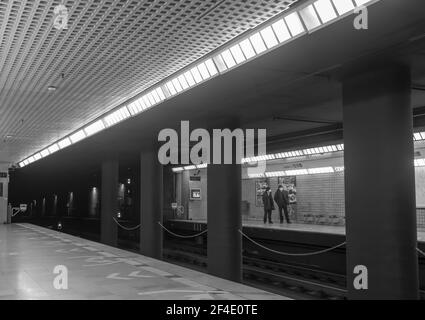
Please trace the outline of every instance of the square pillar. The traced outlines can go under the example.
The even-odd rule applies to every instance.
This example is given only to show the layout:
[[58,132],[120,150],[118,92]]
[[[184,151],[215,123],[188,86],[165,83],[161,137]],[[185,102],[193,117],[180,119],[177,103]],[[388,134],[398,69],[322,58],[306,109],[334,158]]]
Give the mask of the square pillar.
[[158,154],[156,148],[141,152],[140,161],[140,196],[141,202],[140,206],[141,210],[140,247],[140,252],[144,255],[157,259],[162,259],[163,245],[163,232],[161,227],[158,222],[163,223],[163,167],[158,158]]
[[116,217],[118,210],[118,203],[117,198],[118,194],[119,172],[119,164],[117,160],[107,160],[102,163],[101,182],[101,242],[108,245],[117,246],[117,226],[113,218]]
[[[344,121],[346,222],[348,299],[418,299],[418,273],[416,216],[412,109],[410,99],[410,73],[408,68],[392,66],[372,70],[359,74],[347,76],[343,82],[343,113]],[[368,275],[367,289],[358,289],[354,284],[360,273],[355,273],[356,266],[366,266]]]

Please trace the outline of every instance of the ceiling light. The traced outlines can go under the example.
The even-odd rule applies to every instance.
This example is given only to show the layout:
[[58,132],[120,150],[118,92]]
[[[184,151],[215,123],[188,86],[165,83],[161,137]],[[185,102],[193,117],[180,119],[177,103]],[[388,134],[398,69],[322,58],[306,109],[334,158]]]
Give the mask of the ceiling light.
[[182,91],[183,91],[183,89],[180,83],[177,78],[174,78],[172,81],[172,85],[173,83],[174,87],[178,93]]
[[40,152],[40,153],[42,157],[45,157],[49,155],[50,153],[48,149],[45,149]]
[[152,106],[152,105],[150,101],[149,100],[147,95],[144,95],[142,98],[144,102],[148,109],[149,108]]
[[231,50],[226,50],[222,52],[221,55],[223,59],[226,64],[227,68],[231,68],[235,66],[236,64],[236,63],[230,51]]
[[311,30],[321,25],[321,23],[317,15],[313,6],[314,5],[310,5],[300,10],[300,14],[308,30]]
[[339,15],[342,15],[354,9],[354,6],[352,0],[333,0],[333,3],[338,12]]
[[161,87],[159,87],[155,89],[155,91],[158,96],[161,102],[162,101],[166,99],[166,98],[164,93]]
[[155,91],[157,90],[154,90],[150,92],[150,94],[154,100],[155,102],[155,104],[157,104],[161,102],[161,101],[157,92]]
[[190,71],[188,71],[184,73],[184,76],[189,86],[193,87],[196,83]]
[[305,32],[304,26],[303,25],[297,12],[295,10],[294,12],[288,15],[284,18],[291,33],[293,37],[294,37]]
[[86,135],[83,130],[79,130],[79,131],[75,133],[70,136],[70,141],[71,139],[72,143],[76,143],[76,142],[80,141],[86,137]]
[[180,84],[184,91],[185,90],[189,88],[189,85],[186,80],[184,76],[185,75],[180,75],[178,78],[178,80]]
[[196,83],[199,83],[203,81],[202,77],[197,67],[195,67],[190,70]]
[[367,3],[373,1],[371,0],[355,0],[356,5],[359,6],[367,4]]
[[48,146],[48,152],[49,150],[50,154],[57,152],[59,149],[58,145],[56,144],[51,145],[49,148]]
[[104,118],[105,121],[108,127],[120,122],[129,117],[130,117],[130,114],[127,108],[125,106],[121,108],[110,114]]
[[212,59],[207,59],[205,62],[205,64],[207,68],[210,75],[211,76],[215,76],[218,72],[218,71]]
[[173,95],[177,94],[177,92],[172,82],[173,81],[170,81],[166,83],[166,86],[169,91],[171,95]]
[[292,37],[291,36],[287,27],[283,19],[280,19],[272,25],[272,27],[277,37],[279,42],[281,43],[290,39]]
[[[95,122],[86,127],[84,130],[88,137],[103,130],[104,128],[105,130],[105,126],[102,120],[99,120]],[[72,137],[71,138],[72,140]]]
[[58,144],[60,148],[61,149],[65,148],[72,144],[71,140],[68,138],[64,138],[64,139],[58,142]]
[[315,7],[323,23],[326,23],[338,17],[337,16],[337,15],[330,0],[317,0],[314,4]]
[[246,58],[249,59],[255,56],[256,54],[249,39],[242,40],[239,44]]
[[131,115],[135,115],[141,112],[142,110],[142,108],[139,103],[135,103],[137,102],[135,101],[131,103],[127,106],[129,110]]
[[239,64],[245,61],[246,60],[244,55],[239,45],[240,44],[237,44],[230,48],[230,50],[237,64]]
[[267,47],[269,49],[277,45],[278,44],[278,40],[277,40],[273,30],[271,26],[269,26],[260,31],[260,32]]
[[153,96],[152,97],[152,93],[151,92],[146,95],[146,96],[152,107],[153,106],[157,103],[156,102]]
[[49,86],[48,89],[48,91],[53,92],[57,90],[57,87],[55,86]]
[[267,49],[261,36],[260,33],[256,33],[250,37],[250,39],[256,53],[259,54],[263,52]]
[[210,74],[205,64],[206,63],[201,63],[198,65],[198,69],[203,79],[204,80],[208,80],[206,79],[210,78]]

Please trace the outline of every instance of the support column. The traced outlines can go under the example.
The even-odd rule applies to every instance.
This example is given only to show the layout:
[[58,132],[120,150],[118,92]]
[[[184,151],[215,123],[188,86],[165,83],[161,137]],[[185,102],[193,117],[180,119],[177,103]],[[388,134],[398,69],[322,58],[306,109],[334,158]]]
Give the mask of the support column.
[[163,169],[162,165],[158,160],[158,156],[156,148],[153,148],[149,150],[141,152],[140,169],[141,174],[140,183],[141,214],[140,243],[140,252],[144,255],[157,259],[162,259],[163,241],[163,232],[161,227],[157,222],[163,222]]
[[[238,230],[242,230],[241,203],[241,165],[236,163],[235,153],[234,155],[232,164],[209,164],[207,168],[207,198],[208,238],[207,250],[208,256],[208,272],[215,276],[233,281],[242,282],[242,237]],[[235,152],[235,144],[233,143],[233,153]],[[222,163],[223,159],[224,152],[222,152]],[[211,159],[213,158],[213,154],[211,154]]]
[[[408,68],[391,66],[348,77],[343,82],[343,99],[345,160],[345,189],[346,215],[348,295],[349,299],[418,299],[418,270],[416,228],[415,182],[413,161],[414,157],[412,119],[412,109],[410,99],[410,73]],[[354,274],[355,266],[367,266],[368,274],[368,290],[357,290],[353,284],[358,274]]]
[[117,216],[118,206],[117,198],[118,192],[119,166],[118,160],[107,160],[102,163],[102,170],[101,175],[102,179],[101,184],[101,242],[108,245],[117,246],[117,226],[113,218]]

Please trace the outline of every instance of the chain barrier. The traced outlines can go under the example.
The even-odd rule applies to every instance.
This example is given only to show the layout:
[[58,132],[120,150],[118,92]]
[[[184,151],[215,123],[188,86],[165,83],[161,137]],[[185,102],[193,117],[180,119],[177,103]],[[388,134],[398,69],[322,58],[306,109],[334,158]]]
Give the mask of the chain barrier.
[[316,255],[328,252],[336,249],[345,245],[346,245],[346,241],[340,244],[333,247],[318,251],[314,252],[304,253],[289,253],[277,251],[266,247],[257,242],[245,234],[240,230],[238,230],[241,235],[256,245],[266,250],[277,254],[289,256],[307,256]]
[[167,232],[172,235],[176,237],[183,238],[194,238],[199,236],[207,232],[209,230],[207,229],[197,234],[193,235],[179,235],[171,231],[161,224],[161,222],[158,222],[159,225]]
[[129,231],[133,231],[139,228],[140,226],[141,228],[141,224],[138,225],[134,227],[126,227],[120,224],[114,216],[113,219],[118,226],[125,230]]

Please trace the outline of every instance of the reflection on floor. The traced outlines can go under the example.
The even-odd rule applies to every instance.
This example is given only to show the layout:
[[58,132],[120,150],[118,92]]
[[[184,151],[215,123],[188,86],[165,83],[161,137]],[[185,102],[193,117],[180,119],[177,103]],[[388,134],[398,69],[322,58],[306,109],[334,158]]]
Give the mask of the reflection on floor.
[[[179,300],[262,299],[272,300],[286,298],[243,285],[214,277],[198,272],[97,243],[29,224],[14,224],[12,225],[0,225],[0,299],[156,299]],[[68,290],[58,290],[54,288],[54,279],[59,275],[54,273],[54,267],[64,265],[68,270]]]
[[[243,221],[243,226],[246,227],[262,228],[282,230],[287,230],[305,232],[323,233],[334,234],[338,234],[345,235],[345,226],[340,226],[322,225],[312,224],[290,223],[292,224],[274,222],[273,224],[266,223],[266,224],[261,221],[247,220],[249,221]],[[418,229],[417,233],[418,235],[418,241],[425,242],[425,229]],[[175,221],[185,221],[195,223],[206,223],[206,220],[172,220]]]

